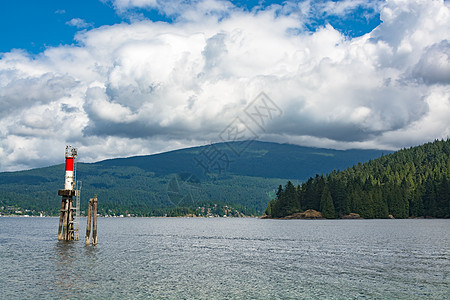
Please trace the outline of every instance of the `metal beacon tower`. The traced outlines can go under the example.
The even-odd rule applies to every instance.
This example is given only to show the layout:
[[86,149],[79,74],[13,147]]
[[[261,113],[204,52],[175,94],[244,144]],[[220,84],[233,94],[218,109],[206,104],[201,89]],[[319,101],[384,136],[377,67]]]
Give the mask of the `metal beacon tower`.
[[[71,146],[66,146],[65,157],[65,176],[64,189],[58,190],[58,195],[62,197],[59,225],[58,234],[58,240],[79,240],[78,225],[78,218],[74,218],[74,211],[76,211],[76,216],[79,217],[80,190],[75,186],[76,178],[76,165],[77,149]],[[73,200],[76,196],[76,207],[74,207]]]

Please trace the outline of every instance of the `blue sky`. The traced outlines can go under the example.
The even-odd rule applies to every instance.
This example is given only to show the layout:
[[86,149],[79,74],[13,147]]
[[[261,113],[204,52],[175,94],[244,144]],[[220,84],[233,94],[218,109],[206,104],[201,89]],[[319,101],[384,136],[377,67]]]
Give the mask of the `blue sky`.
[[[20,170],[59,163],[66,144],[78,146],[81,161],[90,162],[110,158],[149,154],[224,141],[224,134],[231,126],[254,134],[247,137],[265,141],[338,149],[363,148],[395,150],[450,136],[450,3],[442,0],[367,0],[242,1],[208,0],[126,0],[0,1],[0,171]],[[276,106],[277,116],[260,125],[247,113],[261,92]]]
[[61,44],[72,44],[74,35],[80,28],[65,24],[76,17],[84,20],[93,27],[98,27],[102,25],[110,25],[121,22],[121,18],[119,18],[112,7],[99,1],[87,0],[79,0],[75,1],[63,0],[47,0],[43,1],[23,0],[17,0],[13,1],[0,1],[0,28],[2,38],[0,52],[7,52],[14,48],[26,49],[28,51],[35,53],[43,51],[47,46],[57,46]]
[[[0,44],[0,52],[8,52],[14,49],[22,49],[35,54],[42,52],[48,47],[76,44],[74,37],[77,31],[124,22],[130,23],[129,13],[139,14],[152,21],[174,22],[174,15],[167,16],[164,12],[154,8],[129,8],[127,13],[116,12],[113,3],[96,0],[47,0],[43,1],[25,0],[16,0],[14,1],[0,1],[0,33],[2,37]],[[344,16],[329,15],[319,12],[307,24],[308,29],[313,31],[318,27],[328,23],[349,37],[359,36],[369,32],[380,23],[379,13],[371,8],[359,6],[349,14]],[[270,1],[238,1],[230,1],[239,9],[247,10],[262,9],[274,4],[281,5],[287,1],[284,0]],[[79,28],[69,22],[74,19],[84,20],[85,24],[78,24]],[[315,1],[315,3],[324,3],[324,1]]]

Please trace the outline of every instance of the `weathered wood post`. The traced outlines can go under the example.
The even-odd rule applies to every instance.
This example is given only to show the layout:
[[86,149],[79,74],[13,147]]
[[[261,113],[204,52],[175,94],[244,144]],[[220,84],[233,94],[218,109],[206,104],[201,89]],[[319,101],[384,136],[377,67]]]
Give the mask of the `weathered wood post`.
[[93,207],[92,211],[93,215],[93,229],[92,244],[95,246],[97,243],[97,197],[95,196],[93,200]]
[[62,240],[63,238],[63,224],[64,218],[65,202],[63,199],[61,202],[60,217],[59,221],[58,236],[58,240]]
[[85,245],[89,245],[91,242],[90,231],[91,233],[91,218],[92,220],[92,245],[96,246],[97,242],[97,196],[94,196],[96,197],[90,199],[89,202],[87,221],[86,234],[86,238]]
[[91,228],[91,224],[92,212],[93,204],[92,206],[93,198],[89,199],[88,208],[87,223],[86,232],[86,236],[85,245],[89,245],[91,241],[90,236]]
[[74,216],[73,211],[74,213],[73,205],[73,201],[69,200],[68,203],[68,210],[67,215],[68,213],[68,219],[67,230],[68,236],[67,240],[74,240]]
[[63,240],[68,240],[68,217],[69,201],[68,201],[65,199],[63,200],[64,204],[64,215],[63,232]]

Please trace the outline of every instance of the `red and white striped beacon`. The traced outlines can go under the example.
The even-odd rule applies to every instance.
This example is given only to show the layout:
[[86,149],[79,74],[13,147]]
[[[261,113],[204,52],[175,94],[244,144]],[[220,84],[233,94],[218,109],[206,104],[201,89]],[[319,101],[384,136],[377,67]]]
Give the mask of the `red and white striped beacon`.
[[67,190],[73,190],[74,188],[75,176],[75,170],[74,165],[75,167],[75,161],[77,154],[77,149],[69,145],[70,146],[66,146],[65,161],[65,180],[64,189]]

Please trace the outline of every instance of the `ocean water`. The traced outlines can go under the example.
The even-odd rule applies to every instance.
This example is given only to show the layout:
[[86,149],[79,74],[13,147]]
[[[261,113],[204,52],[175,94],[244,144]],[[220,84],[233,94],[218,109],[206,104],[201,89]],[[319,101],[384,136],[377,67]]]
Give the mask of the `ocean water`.
[[0,299],[450,299],[450,220],[271,220],[227,218],[98,218],[98,246],[84,246],[86,218],[80,220],[80,241],[70,242],[57,241],[58,218],[36,218],[0,217]]

